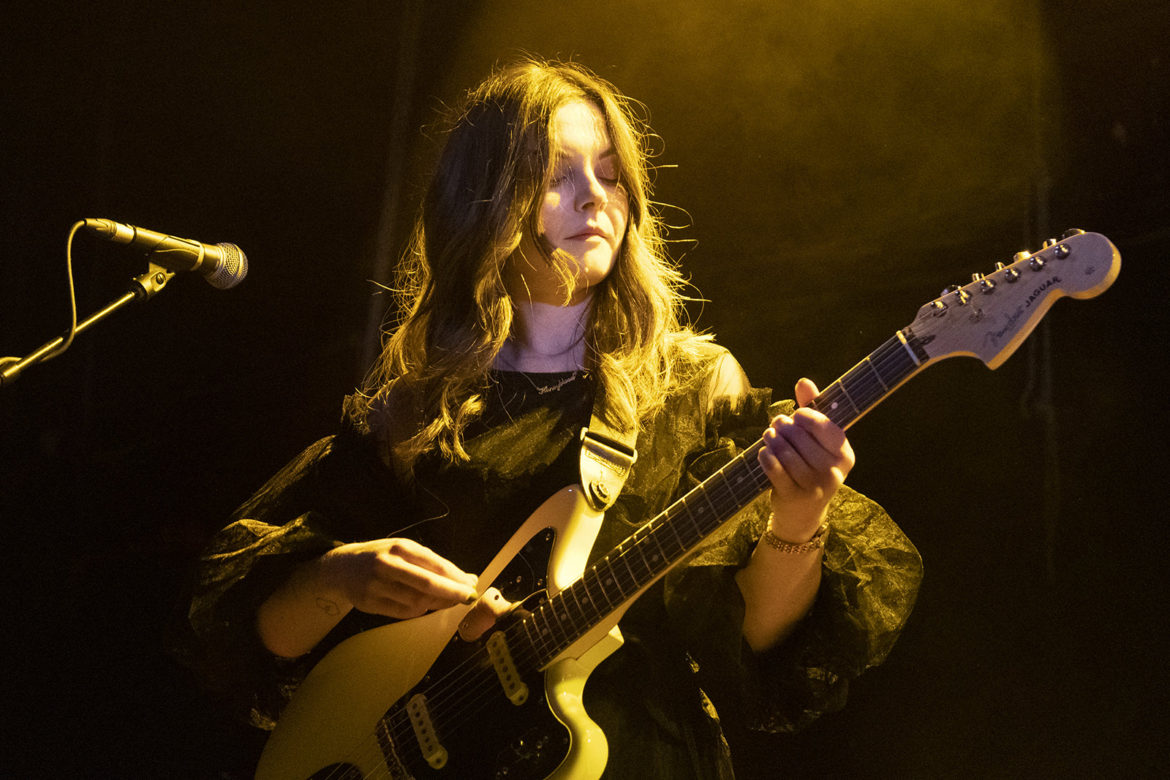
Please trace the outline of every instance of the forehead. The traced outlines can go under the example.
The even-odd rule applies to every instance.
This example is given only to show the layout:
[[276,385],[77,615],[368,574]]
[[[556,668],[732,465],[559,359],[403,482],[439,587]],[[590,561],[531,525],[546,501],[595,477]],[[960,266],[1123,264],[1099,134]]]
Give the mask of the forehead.
[[585,101],[573,101],[558,108],[552,118],[554,150],[555,156],[596,155],[610,151],[612,145],[604,115],[595,104]]

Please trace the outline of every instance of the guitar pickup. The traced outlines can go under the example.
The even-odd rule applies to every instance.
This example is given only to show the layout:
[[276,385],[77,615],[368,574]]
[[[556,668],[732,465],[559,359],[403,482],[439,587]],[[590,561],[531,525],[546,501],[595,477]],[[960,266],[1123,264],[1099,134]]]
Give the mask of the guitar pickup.
[[529,688],[522,680],[513,660],[503,631],[495,631],[487,639],[486,646],[491,662],[506,696],[513,705],[520,706],[526,702],[529,694]]
[[420,693],[410,698],[406,706],[406,710],[417,739],[421,753],[429,765],[435,769],[440,769],[447,763],[448,753],[439,740],[431,718],[425,695]]

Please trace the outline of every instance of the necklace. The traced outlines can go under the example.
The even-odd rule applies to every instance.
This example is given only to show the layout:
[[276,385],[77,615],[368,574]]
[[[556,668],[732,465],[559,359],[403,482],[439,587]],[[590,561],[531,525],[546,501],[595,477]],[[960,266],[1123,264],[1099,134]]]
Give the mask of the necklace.
[[523,374],[532,386],[536,389],[538,393],[542,395],[559,390],[570,383],[574,381],[578,378],[578,372],[574,371],[568,376],[552,384],[539,386],[530,378],[528,374]]
[[532,379],[532,375],[526,372],[518,371],[513,371],[508,373],[514,373],[524,378],[527,383],[540,395],[544,395],[558,391],[587,374],[586,370],[578,369],[559,379],[545,384],[538,384]]

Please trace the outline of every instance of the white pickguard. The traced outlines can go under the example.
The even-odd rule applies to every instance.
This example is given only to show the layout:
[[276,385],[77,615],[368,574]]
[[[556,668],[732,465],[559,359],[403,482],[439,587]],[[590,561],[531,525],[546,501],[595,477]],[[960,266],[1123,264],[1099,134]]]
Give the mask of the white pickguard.
[[[356,635],[338,645],[314,667],[281,717],[261,756],[256,777],[260,780],[303,780],[327,765],[340,762],[354,765],[366,776],[387,776],[388,770],[373,729],[389,707],[420,682],[447,645],[471,606],[459,605],[409,620],[390,624]],[[601,729],[589,719],[581,703],[585,681],[593,668],[622,644],[617,626],[620,611],[556,659],[545,671],[545,695],[551,710],[571,732],[569,755],[551,777],[561,780],[591,780],[601,776],[607,757],[607,745]],[[556,593],[581,577],[604,515],[590,508],[575,484],[554,494],[530,516],[478,578],[479,592],[485,591],[532,538],[549,528],[557,532],[549,563],[549,591]]]

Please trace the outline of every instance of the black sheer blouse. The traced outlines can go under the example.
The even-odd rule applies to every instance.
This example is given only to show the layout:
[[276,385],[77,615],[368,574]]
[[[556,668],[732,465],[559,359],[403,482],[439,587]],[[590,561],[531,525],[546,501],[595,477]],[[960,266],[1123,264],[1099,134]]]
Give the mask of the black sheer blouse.
[[[314,444],[270,480],[214,539],[202,559],[190,614],[189,659],[245,719],[270,729],[284,703],[313,664],[342,639],[387,620],[353,610],[311,654],[293,660],[274,658],[259,643],[254,624],[257,607],[299,564],[341,543],[396,536],[411,537],[472,572],[481,571],[531,512],[555,491],[576,481],[577,440],[592,411],[592,384],[587,374],[493,373],[484,414],[465,438],[471,462],[452,465],[421,459],[409,483],[395,476],[379,437],[349,428]],[[611,749],[606,777],[730,777],[730,763],[712,703],[767,731],[791,731],[844,704],[849,680],[885,659],[913,607],[922,564],[915,548],[877,504],[845,487],[834,498],[820,590],[811,612],[781,647],[755,655],[741,637],[744,604],[732,575],[747,561],[768,517],[768,503],[763,496],[635,603],[620,623],[626,644],[594,670],[585,689],[585,707],[607,735]],[[676,393],[638,435],[638,459],[617,503],[607,513],[591,556],[600,557],[758,437],[772,415],[793,406],[790,401],[769,407],[770,390],[749,388],[740,367],[726,351],[711,345],[701,379]],[[537,555],[530,565],[521,561],[512,600],[543,583]]]

